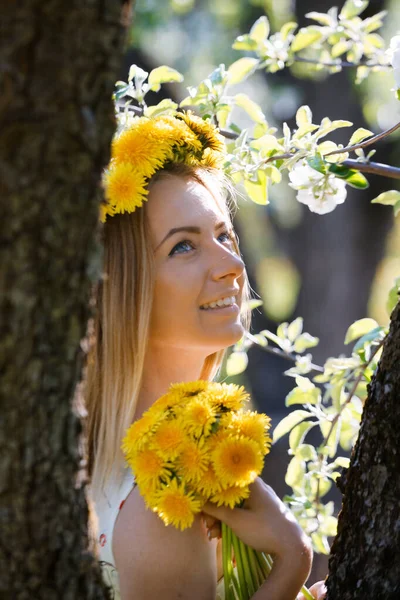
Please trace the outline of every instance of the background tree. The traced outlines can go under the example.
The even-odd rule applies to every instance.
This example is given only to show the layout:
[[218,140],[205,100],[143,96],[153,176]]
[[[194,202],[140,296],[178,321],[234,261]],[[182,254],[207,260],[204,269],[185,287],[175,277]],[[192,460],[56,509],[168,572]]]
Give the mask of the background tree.
[[66,5],[58,0],[51,2],[27,0],[17,3],[1,1],[0,70],[1,84],[0,121],[1,257],[0,266],[1,296],[0,359],[2,411],[0,445],[1,495],[0,596],[8,600],[65,598],[70,600],[106,598],[98,564],[91,552],[85,489],[87,479],[83,459],[79,410],[72,402],[73,391],[79,378],[82,355],[80,340],[84,337],[89,311],[89,287],[99,274],[99,247],[95,239],[98,217],[100,175],[109,158],[109,147],[115,127],[112,94],[123,51],[124,33],[131,9],[128,2],[87,1]]

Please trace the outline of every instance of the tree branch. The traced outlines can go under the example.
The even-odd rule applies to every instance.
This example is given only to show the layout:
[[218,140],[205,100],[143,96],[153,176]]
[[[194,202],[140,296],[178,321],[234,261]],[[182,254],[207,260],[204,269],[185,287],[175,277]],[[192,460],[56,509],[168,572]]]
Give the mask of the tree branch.
[[349,168],[357,170],[361,172],[379,175],[395,179],[400,179],[400,168],[387,165],[381,163],[367,162],[361,162],[354,160],[349,159],[349,160],[344,161],[340,164]]
[[[279,348],[260,344],[256,337],[251,334],[247,332],[245,335],[252,343],[256,345],[262,350],[268,353],[273,354],[290,361],[295,363],[299,356],[284,351]],[[323,373],[324,369],[318,365],[310,363],[310,368],[314,371]]]
[[377,67],[385,69],[386,68],[392,68],[390,64],[384,65],[386,64],[372,63],[370,64],[366,62],[354,63],[349,62],[345,61],[340,61],[339,63],[331,62],[333,63],[320,61],[316,59],[310,59],[305,57],[297,56],[292,59],[296,62],[299,62],[313,64],[322,66],[327,67],[336,67],[353,68],[357,68],[363,66],[368,68],[372,68]]
[[400,122],[388,129],[365,140],[357,144],[338,149],[330,152],[323,156],[328,156],[342,153],[355,151],[356,149],[363,148],[375,143],[388,136],[398,129],[400,128]]

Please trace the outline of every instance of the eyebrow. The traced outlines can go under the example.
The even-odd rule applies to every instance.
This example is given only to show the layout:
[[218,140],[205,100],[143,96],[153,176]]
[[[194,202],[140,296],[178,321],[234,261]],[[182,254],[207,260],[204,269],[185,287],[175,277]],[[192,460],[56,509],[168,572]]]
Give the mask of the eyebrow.
[[[200,227],[196,226],[188,225],[184,226],[173,228],[169,231],[163,239],[154,250],[157,251],[165,241],[175,234],[181,232],[193,233],[197,234],[201,234],[202,231]],[[215,231],[217,231],[223,227],[229,227],[225,221],[220,221],[222,222],[217,223],[215,227]]]

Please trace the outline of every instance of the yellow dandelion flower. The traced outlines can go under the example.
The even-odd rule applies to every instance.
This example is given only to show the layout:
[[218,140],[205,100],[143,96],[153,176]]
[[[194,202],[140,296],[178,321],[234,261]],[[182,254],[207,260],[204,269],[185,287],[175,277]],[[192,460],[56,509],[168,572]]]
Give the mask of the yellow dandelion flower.
[[250,494],[249,487],[231,486],[225,489],[222,489],[214,494],[213,495],[210,500],[219,506],[229,506],[231,509],[240,504],[242,500],[248,498]]
[[168,463],[152,448],[146,448],[136,453],[128,458],[128,463],[135,474],[139,485],[142,484],[156,484],[161,479],[166,480],[170,475],[170,471],[168,467]]
[[225,152],[225,144],[223,138],[218,132],[215,126],[192,113],[190,110],[185,113],[179,113],[177,116],[183,120],[186,124],[196,135],[204,148],[209,148],[218,152]]
[[[220,419],[220,425],[216,432],[212,434],[205,438],[205,442],[209,453],[212,453],[217,446],[227,439],[231,437],[231,435],[227,428],[222,425],[221,424],[225,415]],[[226,416],[228,416],[228,412]]]
[[189,151],[194,152],[201,152],[203,147],[201,142],[193,131],[181,120],[175,117],[167,115],[162,115],[154,119],[154,135],[156,136],[158,131],[163,136],[171,136],[177,146],[186,145]]
[[172,524],[177,528],[183,530],[192,525],[195,514],[201,511],[202,505],[200,501],[190,492],[186,490],[184,485],[178,483],[176,479],[172,479],[170,483],[159,492],[157,496],[157,511],[160,516],[166,525]]
[[215,151],[210,148],[206,148],[201,159],[200,164],[207,167],[214,169],[222,169],[226,161],[226,157],[223,153]]
[[177,466],[179,470],[179,475],[183,477],[187,482],[198,481],[202,476],[208,467],[208,462],[207,451],[203,444],[200,444],[193,440],[188,439],[182,446],[181,451],[177,460]]
[[207,469],[204,471],[200,480],[196,485],[196,491],[204,495],[205,499],[208,499],[214,494],[221,490],[222,488],[220,481],[219,481],[214,469],[209,462]]
[[153,511],[156,510],[157,504],[157,493],[160,487],[154,480],[143,480],[139,477],[137,477],[136,480],[140,493],[144,500],[146,506]]
[[230,437],[219,444],[214,450],[211,457],[214,469],[221,482],[222,487],[226,487],[235,485],[244,486],[254,481],[261,472],[263,467],[263,456],[257,443],[252,440],[242,437]]
[[188,432],[196,437],[209,434],[213,424],[216,420],[216,410],[203,396],[203,391],[198,395],[193,397],[193,399],[189,399],[182,415],[182,425]]
[[122,213],[127,212],[132,213],[139,207],[141,207],[148,193],[145,177],[134,169],[129,163],[113,163],[104,176],[105,196],[110,206],[107,209],[108,214]]
[[170,409],[174,408],[178,405],[183,402],[184,398],[181,392],[178,390],[171,389],[170,391],[162,396],[152,405],[152,409],[162,411],[166,411]]
[[121,448],[125,454],[128,454],[143,447],[148,442],[149,438],[153,433],[161,422],[160,418],[149,411],[146,411],[140,418],[130,425],[122,442]]
[[165,162],[172,158],[172,150],[173,142],[168,139],[158,139],[146,131],[149,124],[145,123],[137,125],[124,131],[112,141],[112,157],[115,161],[127,163],[131,165],[143,176],[147,178],[151,177],[157,169],[162,168]]
[[237,434],[246,436],[259,444],[259,445],[266,454],[271,444],[271,439],[268,434],[268,431],[270,427],[270,419],[266,414],[247,411],[241,411],[232,415],[230,426]]
[[168,460],[174,460],[178,455],[182,445],[186,439],[186,435],[179,420],[175,419],[167,420],[160,424],[160,425],[155,432],[152,438],[152,445],[159,455],[162,456]]
[[170,390],[175,391],[181,393],[183,397],[198,395],[201,392],[208,388],[209,382],[202,380],[198,380],[196,381],[188,382],[174,383],[170,385]]
[[245,390],[243,386],[238,386],[234,384],[216,383],[211,383],[207,391],[207,396],[212,404],[217,406],[226,410],[238,410],[242,408],[244,403],[249,400],[249,395]]

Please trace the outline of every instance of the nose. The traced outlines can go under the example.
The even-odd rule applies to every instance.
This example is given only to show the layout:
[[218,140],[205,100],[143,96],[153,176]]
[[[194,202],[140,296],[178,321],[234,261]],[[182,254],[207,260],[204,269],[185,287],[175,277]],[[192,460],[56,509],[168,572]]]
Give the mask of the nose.
[[218,281],[227,278],[238,279],[243,274],[245,267],[244,263],[240,256],[226,247],[219,246],[213,258],[213,263],[211,271],[213,280]]

